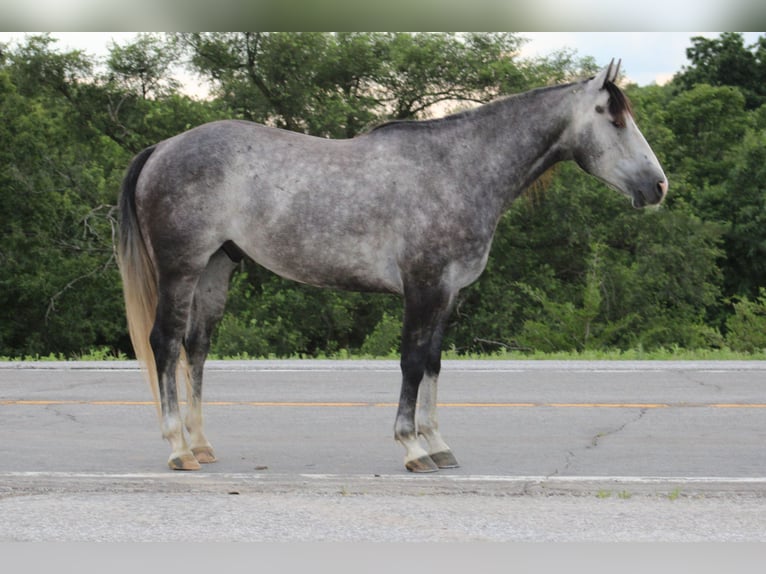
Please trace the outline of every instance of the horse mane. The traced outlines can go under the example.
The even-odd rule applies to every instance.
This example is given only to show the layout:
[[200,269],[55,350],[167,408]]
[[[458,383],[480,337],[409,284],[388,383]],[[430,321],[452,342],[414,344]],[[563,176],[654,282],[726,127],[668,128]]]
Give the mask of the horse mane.
[[528,97],[535,93],[564,89],[572,85],[570,84],[559,85],[537,88],[523,92],[501,96],[488,102],[483,103],[476,107],[470,108],[441,117],[425,119],[397,119],[385,121],[372,127],[367,133],[376,132],[383,129],[390,128],[423,128],[436,127],[442,125],[470,116],[479,115],[487,112],[494,106],[506,101]]
[[473,110],[466,110],[438,118],[420,119],[400,119],[388,120],[373,126],[368,133],[376,132],[383,129],[396,127],[405,128],[412,128],[433,127],[437,125],[441,125],[450,121],[464,117]]
[[633,116],[632,106],[630,101],[623,91],[613,82],[608,81],[603,85],[609,94],[609,112],[614,119],[615,124],[619,127],[625,127],[626,122],[625,119],[626,115]]
[[[421,128],[436,127],[467,116],[482,113],[482,108],[507,100],[526,97],[534,93],[564,89],[573,84],[559,84],[501,97],[478,107],[458,112],[442,117],[422,120],[412,119],[398,119],[385,121],[372,127],[367,133],[375,132],[389,128]],[[614,82],[608,81],[603,84],[609,95],[609,111],[618,127],[624,127],[626,115],[633,116],[632,105],[626,94]]]

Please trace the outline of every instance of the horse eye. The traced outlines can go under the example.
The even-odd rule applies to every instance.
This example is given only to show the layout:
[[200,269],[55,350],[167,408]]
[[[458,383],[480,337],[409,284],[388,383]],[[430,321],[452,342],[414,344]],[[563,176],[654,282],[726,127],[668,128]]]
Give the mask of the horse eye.
[[595,111],[600,114],[603,114],[605,110],[604,106],[598,105],[595,107]]

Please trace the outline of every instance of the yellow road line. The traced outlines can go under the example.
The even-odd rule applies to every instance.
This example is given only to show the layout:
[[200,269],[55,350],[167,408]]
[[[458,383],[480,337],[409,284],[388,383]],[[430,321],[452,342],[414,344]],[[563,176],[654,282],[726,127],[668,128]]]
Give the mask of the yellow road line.
[[739,408],[766,408],[766,404],[754,404],[742,403],[744,404],[736,403],[718,403],[709,405],[713,408],[723,408],[727,409],[730,408],[734,409]]
[[[619,403],[601,403],[591,402],[575,403],[541,402],[446,402],[437,404],[443,408],[533,408],[537,407],[558,408],[603,408],[626,409],[699,408],[734,409],[766,409],[766,403]],[[203,405],[212,407],[217,406],[227,407],[234,406],[266,407],[397,407],[399,403],[389,402],[364,402],[272,401],[205,401]],[[154,406],[154,401],[96,400],[44,400],[4,399],[0,401],[1,406],[39,406],[70,405],[120,406]]]
[[[281,402],[256,401],[250,402],[233,402],[228,404],[235,406],[248,406],[271,407],[359,407],[376,406],[372,403],[364,402]],[[219,403],[212,402],[204,404],[215,405]]]
[[[673,405],[666,403],[551,403],[546,406],[558,408],[628,408],[649,409],[668,408]],[[680,405],[684,407],[688,405]]]

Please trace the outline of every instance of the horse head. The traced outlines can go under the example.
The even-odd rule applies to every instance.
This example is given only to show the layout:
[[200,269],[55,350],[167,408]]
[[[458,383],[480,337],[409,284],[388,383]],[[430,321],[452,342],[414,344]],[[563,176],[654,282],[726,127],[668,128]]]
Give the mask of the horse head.
[[629,100],[616,84],[620,63],[614,65],[614,60],[595,77],[582,83],[582,88],[576,91],[577,97],[574,105],[572,127],[572,148],[575,161],[588,173],[631,198],[634,207],[659,204],[665,197],[668,187],[667,179],[654,153],[635,123]]

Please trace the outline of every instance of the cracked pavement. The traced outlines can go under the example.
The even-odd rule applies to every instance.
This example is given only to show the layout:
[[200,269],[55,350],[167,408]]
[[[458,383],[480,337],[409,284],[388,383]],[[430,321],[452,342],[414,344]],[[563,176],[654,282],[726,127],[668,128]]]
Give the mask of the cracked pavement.
[[205,391],[207,428],[220,460],[199,473],[174,473],[166,469],[167,447],[161,438],[151,395],[134,364],[0,365],[0,540],[228,540],[453,541],[458,540],[533,541],[766,541],[766,363],[601,363],[445,361],[439,397],[441,428],[462,467],[426,476],[413,476],[402,469],[402,451],[391,437],[400,377],[396,361],[340,361],[211,363]]
[[[716,363],[651,362],[444,361],[439,393],[440,427],[462,466],[453,475],[567,476],[766,476],[766,364],[757,361]],[[210,363],[204,393],[207,430],[221,461],[209,468],[213,472],[241,472],[316,473],[389,474],[401,472],[402,449],[391,438],[400,373],[396,361],[235,361]],[[82,364],[78,363],[0,364],[0,407],[3,412],[0,471],[129,472],[163,472],[168,449],[160,435],[151,396],[134,362]]]
[[565,475],[569,474],[572,466],[580,451],[590,451],[599,447],[602,442],[624,431],[627,427],[640,421],[647,413],[649,409],[644,408],[642,409],[637,409],[637,413],[627,412],[625,415],[627,419],[624,423],[614,428],[599,432],[592,437],[588,444],[586,444],[580,449],[574,449],[566,451],[566,458],[564,463],[561,468],[557,468],[546,477]]

